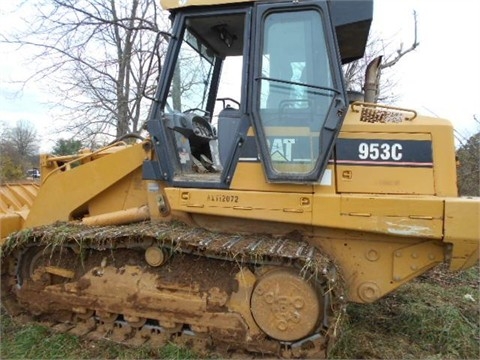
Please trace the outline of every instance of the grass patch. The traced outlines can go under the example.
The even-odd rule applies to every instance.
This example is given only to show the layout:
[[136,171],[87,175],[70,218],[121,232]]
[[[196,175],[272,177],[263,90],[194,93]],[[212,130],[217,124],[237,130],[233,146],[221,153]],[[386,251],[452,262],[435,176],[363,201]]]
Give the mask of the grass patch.
[[38,325],[20,325],[16,323],[6,315],[2,314],[1,325],[1,345],[0,354],[2,359],[53,359],[82,358],[89,354],[84,353],[79,338],[68,334],[53,334],[45,327]]
[[480,312],[479,303],[480,299],[478,286],[480,278],[478,268],[471,269],[461,274],[449,274],[440,268],[402,287],[395,292],[372,304],[366,305],[350,304],[347,310],[348,320],[345,330],[330,355],[334,358],[352,359],[367,358],[398,359],[480,359]]
[[108,341],[93,341],[68,334],[61,334],[55,333],[48,328],[37,324],[20,324],[2,311],[1,322],[1,335],[0,358],[5,359],[116,359],[120,360],[141,359],[198,359],[197,355],[190,350],[170,343],[160,348],[156,348],[144,346],[134,348]]

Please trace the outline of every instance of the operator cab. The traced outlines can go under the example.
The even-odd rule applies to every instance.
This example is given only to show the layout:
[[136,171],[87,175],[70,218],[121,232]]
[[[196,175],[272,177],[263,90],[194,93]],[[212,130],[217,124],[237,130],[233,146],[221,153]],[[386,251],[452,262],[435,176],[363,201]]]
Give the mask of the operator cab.
[[[271,182],[316,182],[325,168],[345,113],[347,104],[334,28],[331,21],[330,6],[325,1],[309,1],[300,3],[285,2],[265,3],[240,3],[227,6],[189,7],[174,11],[172,37],[157,91],[156,101],[147,123],[159,159],[145,162],[144,177],[148,179],[166,180],[176,186],[190,186],[194,182],[196,187],[228,188],[238,161],[262,162],[266,178]],[[229,64],[236,64],[234,71],[221,71]]]

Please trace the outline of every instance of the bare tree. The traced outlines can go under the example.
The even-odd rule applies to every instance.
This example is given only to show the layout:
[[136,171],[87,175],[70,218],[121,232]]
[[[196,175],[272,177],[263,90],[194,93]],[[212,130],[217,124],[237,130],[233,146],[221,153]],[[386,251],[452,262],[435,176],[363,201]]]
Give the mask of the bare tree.
[[377,71],[376,88],[377,86],[375,101],[381,101],[387,103],[393,103],[397,98],[393,91],[396,83],[391,77],[381,77],[382,71],[387,70],[397,64],[399,60],[407,54],[416,49],[419,45],[417,38],[417,16],[415,11],[413,12],[414,26],[414,38],[410,46],[404,50],[402,42],[395,52],[388,51],[392,44],[386,41],[375,34],[371,34],[368,40],[364,57],[356,61],[350,63],[344,66],[344,73],[347,89],[355,91],[361,91],[365,89],[365,74],[369,65],[374,61],[378,59],[380,60]]
[[2,144],[8,144],[19,157],[23,159],[27,159],[37,155],[39,149],[37,132],[33,125],[29,121],[21,120],[17,122],[15,127],[6,129],[2,137]]
[[16,126],[12,128],[2,126],[0,145],[0,176],[2,180],[12,180],[24,177],[25,171],[34,165],[38,162],[38,151],[39,149],[37,132],[33,125],[27,121],[22,120],[17,122]]
[[[166,27],[165,19],[157,6],[157,0],[44,0],[30,5],[35,7],[36,19],[27,19],[32,26],[24,33],[2,35],[1,41],[32,49],[36,52],[32,60],[41,63],[41,69],[27,80],[26,87],[30,81],[48,80],[51,85],[50,89],[60,100],[62,119],[66,121],[66,130],[83,140],[95,138],[102,135],[119,137],[129,132],[138,133],[141,129],[141,122],[146,116],[146,100],[141,93],[153,82],[158,74],[164,44],[160,43],[160,49],[153,49],[155,37],[161,29]],[[148,73],[148,65],[154,53],[153,65]]]

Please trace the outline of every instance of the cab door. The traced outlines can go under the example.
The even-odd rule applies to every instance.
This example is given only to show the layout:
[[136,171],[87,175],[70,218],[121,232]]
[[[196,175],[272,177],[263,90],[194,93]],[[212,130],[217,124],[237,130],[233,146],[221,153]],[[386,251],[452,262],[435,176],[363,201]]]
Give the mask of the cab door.
[[249,104],[258,147],[268,181],[293,183],[304,182],[318,182],[326,166],[335,140],[338,135],[345,113],[347,103],[335,34],[329,15],[329,9],[326,2],[314,1],[296,3],[256,4],[253,55],[249,82],[251,98]]

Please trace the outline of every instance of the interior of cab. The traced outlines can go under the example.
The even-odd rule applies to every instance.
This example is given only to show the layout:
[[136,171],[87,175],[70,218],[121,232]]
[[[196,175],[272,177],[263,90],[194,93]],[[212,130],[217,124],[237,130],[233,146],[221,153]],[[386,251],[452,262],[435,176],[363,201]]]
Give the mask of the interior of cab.
[[[177,172],[185,175],[192,172],[199,173],[220,173],[225,165],[233,147],[240,119],[241,80],[243,61],[243,48],[245,13],[233,13],[221,17],[215,16],[188,17],[185,21],[185,29],[165,108],[167,128],[173,130],[171,137],[175,145],[180,165]],[[189,160],[184,154],[188,152]]]

